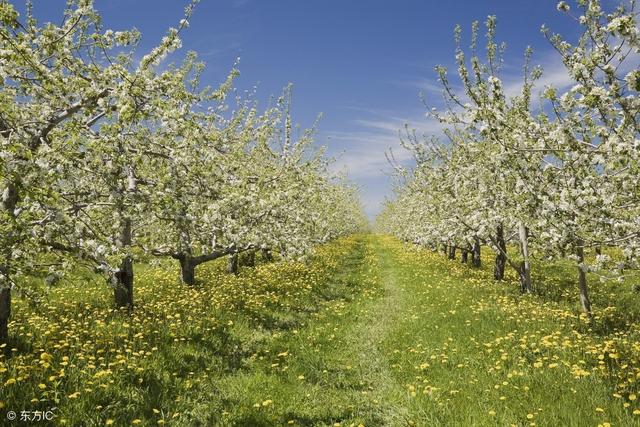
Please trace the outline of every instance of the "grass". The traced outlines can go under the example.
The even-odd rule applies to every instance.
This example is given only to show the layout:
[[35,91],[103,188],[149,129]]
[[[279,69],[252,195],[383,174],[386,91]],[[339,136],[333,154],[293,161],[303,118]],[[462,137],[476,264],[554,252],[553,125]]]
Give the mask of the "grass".
[[[409,407],[409,419],[420,425],[576,425],[640,425],[640,419],[636,397],[639,369],[638,329],[636,324],[624,323],[625,328],[597,332],[578,313],[576,299],[549,300],[542,297],[518,295],[514,275],[502,283],[493,282],[489,257],[485,257],[485,268],[476,270],[445,259],[443,255],[411,248],[386,238],[386,258],[394,260],[389,266],[407,300],[403,306],[404,316],[383,344],[391,364],[395,369],[397,382],[402,383],[413,398]],[[612,305],[596,306],[596,323],[600,324],[616,315]],[[610,293],[603,287],[594,289],[594,300],[601,304]],[[550,275],[545,282],[538,276],[539,287],[558,285],[560,277]]]
[[637,320],[637,295],[625,284],[594,285],[595,323],[579,316],[569,264],[544,265],[544,275],[536,276],[539,296],[518,296],[514,275],[499,284],[491,279],[490,254],[485,254],[483,269],[472,269],[430,251],[417,249],[386,236],[356,235],[322,247],[309,263],[272,263],[244,269],[238,278],[224,274],[222,263],[199,269],[200,286],[189,290],[178,283],[175,266],[139,269],[135,310],[132,314],[112,310],[108,288],[87,279],[58,285],[37,307],[18,301],[11,327],[16,336],[0,359],[0,412],[55,408],[57,425],[112,425],[241,426],[301,425],[305,426],[558,425],[640,425],[640,406],[636,397],[640,375],[640,337]]

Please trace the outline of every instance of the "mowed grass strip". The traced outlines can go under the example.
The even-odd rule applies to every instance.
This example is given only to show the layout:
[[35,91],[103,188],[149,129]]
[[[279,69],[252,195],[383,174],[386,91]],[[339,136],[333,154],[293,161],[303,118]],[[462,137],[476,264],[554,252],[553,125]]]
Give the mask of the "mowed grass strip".
[[[325,301],[312,315],[309,322],[302,327],[277,335],[251,357],[246,369],[222,379],[219,384],[221,392],[228,398],[224,421],[226,425],[266,426],[277,425],[333,426],[338,425],[388,425],[398,406],[388,398],[394,391],[385,356],[379,352],[379,345],[389,329],[388,307],[389,295],[383,287],[377,250],[378,240],[368,235],[344,259],[341,267],[323,289]],[[403,394],[401,389],[395,393]]]

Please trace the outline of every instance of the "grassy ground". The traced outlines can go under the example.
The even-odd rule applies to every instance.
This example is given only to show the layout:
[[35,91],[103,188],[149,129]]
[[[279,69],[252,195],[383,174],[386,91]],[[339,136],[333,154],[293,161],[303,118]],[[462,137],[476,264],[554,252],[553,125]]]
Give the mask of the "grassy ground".
[[326,426],[487,425],[615,426],[640,425],[640,406],[636,397],[640,372],[640,345],[632,292],[606,286],[595,286],[596,323],[590,324],[577,313],[567,266],[546,266],[546,277],[536,277],[542,296],[519,296],[512,279],[497,284],[491,279],[488,255],[483,269],[475,270],[426,250],[417,250],[388,237],[367,235],[346,238],[322,248],[310,263],[267,264],[243,271],[239,278],[224,275],[219,264],[199,270],[202,286],[186,290],[165,267],[140,270],[136,310],[132,315],[113,311],[104,284],[79,282],[54,289],[46,303],[33,308],[19,301],[12,327],[21,337],[5,349],[4,359],[0,359],[0,411],[57,407],[55,422],[70,425],[196,425],[261,426],[284,425]]
[[[483,269],[474,270],[429,251],[412,249],[385,238],[381,251],[388,261],[388,270],[398,284],[405,303],[400,305],[404,314],[383,343],[389,362],[396,372],[395,380],[405,386],[411,400],[408,419],[420,425],[594,425],[640,425],[640,415],[636,398],[639,369],[638,327],[632,323],[623,323],[624,327],[605,330],[589,324],[577,314],[575,300],[517,295],[515,282],[495,283],[491,278],[489,262]],[[617,316],[611,305],[596,307],[597,326]],[[603,287],[594,291],[594,300],[603,303],[609,293]],[[544,284],[538,277],[540,287],[559,285],[552,272]]]

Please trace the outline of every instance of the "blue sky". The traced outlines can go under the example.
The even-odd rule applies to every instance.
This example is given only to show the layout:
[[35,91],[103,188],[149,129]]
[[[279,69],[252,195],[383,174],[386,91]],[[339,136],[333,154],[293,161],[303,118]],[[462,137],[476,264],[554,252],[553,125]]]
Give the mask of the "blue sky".
[[[368,215],[374,217],[382,200],[392,192],[384,153],[391,146],[400,160],[407,159],[398,144],[398,131],[406,122],[420,133],[438,133],[438,125],[424,118],[425,108],[418,95],[422,89],[431,105],[438,106],[440,99],[434,67],[439,64],[451,67],[454,57],[453,27],[461,23],[467,46],[471,22],[485,19],[490,13],[498,17],[498,40],[507,42],[506,64],[503,75],[507,84],[517,82],[521,72],[523,52],[528,44],[535,48],[534,63],[544,65],[545,75],[542,84],[553,83],[559,86],[568,84],[558,58],[540,32],[542,23],[570,38],[576,37],[576,26],[572,19],[556,11],[556,0],[477,0],[473,1],[393,0],[201,0],[183,37],[183,52],[194,49],[208,65],[204,82],[213,85],[220,84],[239,56],[241,75],[236,84],[241,91],[258,85],[257,99],[265,106],[270,95],[278,95],[290,81],[294,86],[293,119],[303,128],[311,126],[319,112],[323,114],[316,143],[328,147],[329,154],[337,158],[335,169],[346,169],[351,180],[358,184]],[[119,30],[136,27],[143,33],[140,55],[159,41],[169,26],[176,26],[182,15],[187,0],[95,0],[96,8],[102,12],[105,28]],[[34,0],[35,15],[44,21],[57,19],[64,7],[64,0]],[[23,0],[11,0],[22,10]]]

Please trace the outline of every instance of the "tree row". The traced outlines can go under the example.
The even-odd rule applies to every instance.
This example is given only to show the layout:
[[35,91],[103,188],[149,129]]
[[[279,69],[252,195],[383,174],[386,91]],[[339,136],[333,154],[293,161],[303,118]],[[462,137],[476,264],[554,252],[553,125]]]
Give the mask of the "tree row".
[[102,29],[101,19],[90,0],[71,1],[59,24],[39,24],[29,9],[23,19],[8,2],[0,2],[0,340],[6,340],[12,293],[31,294],[30,279],[41,277],[50,285],[65,273],[85,266],[104,276],[113,288],[117,307],[133,307],[135,262],[155,257],[173,259],[179,264],[183,283],[194,285],[196,266],[228,255],[232,272],[237,270],[238,254],[261,251],[266,259],[276,254],[285,259],[298,259],[318,244],[361,228],[366,223],[354,187],[329,172],[329,159],[313,145],[314,129],[303,131],[292,125],[290,88],[262,112],[251,99],[242,99],[234,88],[235,69],[217,89],[201,83],[205,66],[191,51],[175,64],[166,64],[168,57],[181,47],[180,37],[193,11],[193,4],[186,8],[184,17],[148,54],[138,57],[139,32]]
[[432,108],[427,115],[438,120],[443,129],[442,137],[420,137],[408,129],[401,144],[413,153],[417,165],[411,170],[398,168],[395,200],[387,202],[377,222],[383,230],[420,245],[443,248],[453,258],[457,247],[467,257],[470,252],[478,266],[480,246],[487,245],[495,254],[494,279],[502,281],[506,265],[517,271],[522,292],[534,291],[531,275],[532,266],[543,259],[568,259],[575,263],[580,302],[585,314],[592,312],[586,274],[591,273],[605,279],[622,278],[628,270],[636,268],[640,249],[640,70],[640,43],[636,3],[629,2],[607,11],[597,0],[579,0],[574,13],[566,2],[559,2],[557,9],[573,20],[581,35],[573,43],[543,26],[542,31],[565,68],[546,84],[542,68],[531,66],[531,49],[526,50],[522,81],[505,84],[501,76],[504,65],[504,46],[495,42],[496,18],[491,16],[486,22],[486,47],[484,56],[478,53],[479,23],[473,23],[469,49],[463,47],[460,27],[455,30],[457,80],[451,81],[445,66],[436,69],[443,91],[445,108]]

